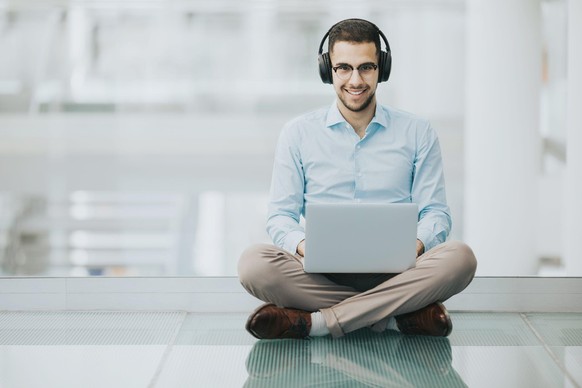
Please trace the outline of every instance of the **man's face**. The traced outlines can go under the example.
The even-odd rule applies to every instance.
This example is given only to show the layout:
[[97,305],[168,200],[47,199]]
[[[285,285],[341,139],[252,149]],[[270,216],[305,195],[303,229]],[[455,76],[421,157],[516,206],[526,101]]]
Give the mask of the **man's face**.
[[360,112],[366,109],[373,102],[375,102],[375,93],[378,81],[378,74],[379,68],[363,77],[357,69],[360,65],[367,64],[373,64],[378,65],[378,58],[376,52],[376,45],[372,42],[359,43],[343,41],[338,41],[334,45],[330,54],[330,59],[333,67],[344,65],[349,65],[355,69],[347,80],[340,79],[335,71],[332,70],[333,76],[333,83],[335,90],[342,105],[349,110],[353,112]]

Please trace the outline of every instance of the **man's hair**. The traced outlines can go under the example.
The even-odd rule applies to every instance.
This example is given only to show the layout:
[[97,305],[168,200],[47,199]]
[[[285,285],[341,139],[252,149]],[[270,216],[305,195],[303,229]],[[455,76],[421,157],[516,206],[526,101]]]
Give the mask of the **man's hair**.
[[360,19],[348,19],[335,24],[329,33],[328,44],[328,51],[331,53],[336,42],[341,41],[360,43],[372,42],[376,45],[377,55],[381,50],[379,33],[376,26],[370,22]]

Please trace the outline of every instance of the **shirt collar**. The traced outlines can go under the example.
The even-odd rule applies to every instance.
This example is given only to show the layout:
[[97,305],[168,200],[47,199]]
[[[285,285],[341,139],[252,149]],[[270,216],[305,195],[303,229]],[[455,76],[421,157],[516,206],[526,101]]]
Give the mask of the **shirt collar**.
[[[347,123],[343,116],[341,114],[337,106],[337,99],[331,106],[328,111],[326,122],[326,127],[330,128],[338,124],[343,123]],[[376,103],[376,108],[374,116],[371,123],[375,123],[382,127],[387,128],[387,113],[382,109],[378,103]]]
[[328,111],[326,122],[326,127],[333,127],[333,126],[341,123],[345,123],[346,121],[341,114],[337,106],[337,100],[333,102]]

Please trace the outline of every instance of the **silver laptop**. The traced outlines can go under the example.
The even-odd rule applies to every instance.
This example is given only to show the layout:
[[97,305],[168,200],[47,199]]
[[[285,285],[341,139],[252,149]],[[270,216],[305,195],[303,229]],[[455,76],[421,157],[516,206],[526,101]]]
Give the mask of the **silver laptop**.
[[408,203],[404,204],[307,204],[305,216],[305,229],[306,237],[305,248],[304,271],[314,273],[400,273],[414,266],[416,261],[416,247],[418,208],[416,204]]

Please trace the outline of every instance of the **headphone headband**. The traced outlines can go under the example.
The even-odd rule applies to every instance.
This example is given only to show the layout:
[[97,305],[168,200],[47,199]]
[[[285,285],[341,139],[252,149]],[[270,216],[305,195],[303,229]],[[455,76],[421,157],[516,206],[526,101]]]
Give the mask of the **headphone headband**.
[[387,39],[383,32],[373,23],[363,19],[353,18],[349,19],[346,19],[336,23],[329,29],[323,37],[319,46],[318,53],[319,72],[321,78],[324,83],[331,84],[333,83],[333,77],[329,52],[323,53],[323,46],[331,31],[339,24],[349,20],[356,20],[366,22],[373,26],[381,38],[384,42],[386,48],[386,52],[380,49],[378,66],[379,74],[378,82],[384,82],[388,80],[391,69],[391,50]]
[[322,54],[323,50],[323,47],[326,39],[329,35],[332,30],[339,24],[349,20],[354,20],[363,21],[368,23],[374,27],[383,41],[385,45],[387,53],[388,52],[392,51],[391,50],[387,39],[383,32],[373,23],[363,19],[355,18],[349,18],[351,19],[346,19],[338,22],[333,25],[325,34],[323,37],[319,46],[318,54]]

